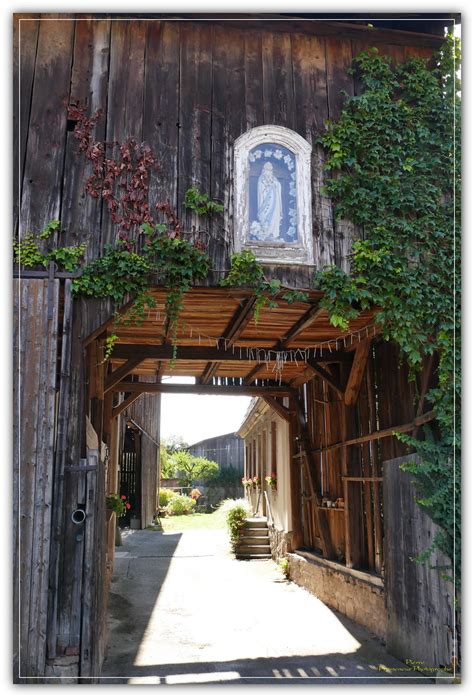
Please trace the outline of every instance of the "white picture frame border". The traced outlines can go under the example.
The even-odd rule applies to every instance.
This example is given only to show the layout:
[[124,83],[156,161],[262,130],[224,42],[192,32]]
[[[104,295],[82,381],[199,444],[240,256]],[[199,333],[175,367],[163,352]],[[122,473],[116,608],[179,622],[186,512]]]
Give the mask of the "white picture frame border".
[[[288,128],[276,125],[263,125],[251,129],[237,138],[234,144],[234,251],[251,250],[260,262],[266,263],[291,265],[296,264],[314,265],[314,249],[312,229],[311,180],[311,146],[302,136]],[[268,144],[280,145],[291,151],[295,157],[298,243],[294,244],[252,241],[249,236],[249,153],[255,146]]]

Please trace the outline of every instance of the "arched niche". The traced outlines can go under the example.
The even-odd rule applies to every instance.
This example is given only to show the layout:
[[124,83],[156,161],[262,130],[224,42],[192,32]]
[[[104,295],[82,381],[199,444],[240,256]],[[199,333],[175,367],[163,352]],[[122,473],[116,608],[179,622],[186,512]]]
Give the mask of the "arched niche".
[[275,264],[314,264],[311,205],[311,145],[299,135],[290,129],[273,125],[255,127],[241,135],[234,143],[234,204],[235,208],[234,227],[234,246],[236,251],[250,249],[260,261]]

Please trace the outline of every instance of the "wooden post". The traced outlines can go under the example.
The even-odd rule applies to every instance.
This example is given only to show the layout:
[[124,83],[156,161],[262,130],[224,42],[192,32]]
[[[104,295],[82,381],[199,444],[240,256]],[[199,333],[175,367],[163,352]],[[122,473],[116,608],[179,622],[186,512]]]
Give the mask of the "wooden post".
[[[374,529],[374,564],[376,573],[380,573],[382,569],[383,559],[382,536],[383,534],[380,507],[379,494],[379,485],[374,482],[373,491]],[[368,362],[366,374],[367,380],[368,412],[371,433],[377,430],[377,425],[375,399],[375,390],[373,376],[374,365],[372,359]],[[371,441],[369,445],[372,468],[372,472],[375,477],[379,477],[380,473],[378,450],[375,444],[375,441]]]
[[301,465],[300,460],[295,461],[292,456],[296,439],[297,432],[296,414],[292,411],[289,426],[289,438],[290,460],[289,464],[290,474],[291,519],[292,531],[292,545],[293,549],[298,549],[303,543],[302,508],[306,503],[302,500],[301,483]]
[[93,617],[94,604],[93,599],[94,590],[93,583],[93,571],[94,547],[96,532],[96,504],[97,470],[99,459],[98,451],[88,449],[87,465],[88,469],[85,482],[85,507],[86,519],[84,525],[84,555],[82,597],[81,651],[80,658],[80,678],[93,676],[92,667],[92,638],[95,632],[93,626],[97,618]]
[[319,507],[320,503],[317,493],[317,485],[316,474],[313,465],[313,460],[311,455],[312,447],[310,440],[303,407],[300,401],[296,398],[295,403],[298,416],[299,430],[301,438],[303,450],[303,460],[305,465],[312,504],[317,522],[323,553],[326,558],[330,559],[334,557],[334,551],[329,532],[328,523]]
[[[345,544],[345,558],[347,567],[352,568],[353,564],[352,551],[352,544],[351,529],[350,512],[349,497],[350,487],[347,479],[348,471],[347,445],[343,445],[341,451],[341,459],[342,457],[341,467],[343,479],[344,505],[344,522]],[[347,427],[346,412],[343,403],[341,406],[342,421],[341,425],[343,440],[344,443],[347,438]]]

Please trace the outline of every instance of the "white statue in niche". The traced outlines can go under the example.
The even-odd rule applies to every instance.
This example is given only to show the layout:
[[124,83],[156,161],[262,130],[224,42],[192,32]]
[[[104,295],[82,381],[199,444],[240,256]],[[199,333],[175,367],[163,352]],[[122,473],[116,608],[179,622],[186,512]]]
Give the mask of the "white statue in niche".
[[[259,239],[264,240],[276,240],[280,238],[280,228],[282,217],[282,206],[281,185],[277,178],[273,175],[273,166],[270,162],[266,162],[263,166],[262,171],[258,179],[257,189],[258,201],[258,223],[260,227]],[[252,232],[257,233],[255,225]]]
[[241,135],[235,142],[234,196],[235,210],[235,250],[251,249],[261,261],[275,263],[297,263],[312,264],[314,257],[314,242],[312,234],[311,195],[311,145],[298,134],[286,128],[273,125],[266,125],[254,128]]

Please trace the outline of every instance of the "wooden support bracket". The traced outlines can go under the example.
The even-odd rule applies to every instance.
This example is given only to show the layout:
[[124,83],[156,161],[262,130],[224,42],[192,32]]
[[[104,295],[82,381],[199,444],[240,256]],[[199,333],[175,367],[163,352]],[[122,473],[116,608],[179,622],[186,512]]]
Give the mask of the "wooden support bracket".
[[133,371],[136,367],[142,363],[144,359],[141,357],[137,357],[135,358],[129,358],[124,365],[121,366],[112,373],[108,375],[105,381],[104,393],[110,392],[113,388]]
[[315,373],[328,383],[329,386],[341,397],[342,397],[344,393],[344,389],[342,385],[332,375],[332,374],[312,359],[308,359],[308,364],[313,371]]
[[112,419],[118,416],[127,408],[139,398],[143,392],[135,392],[137,393],[130,394],[117,406],[112,409]]
[[263,399],[276,413],[284,419],[289,422],[291,418],[291,411],[284,406],[274,397],[264,396]]
[[355,351],[352,365],[348,380],[344,392],[344,403],[348,406],[353,406],[357,400],[368,359],[371,343],[371,339],[363,339],[357,346]]

